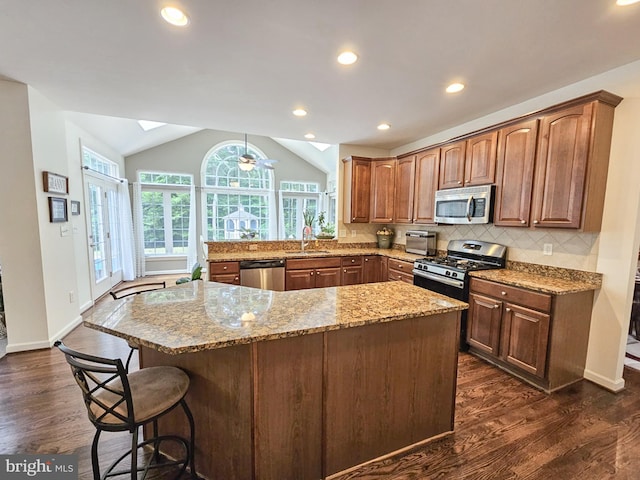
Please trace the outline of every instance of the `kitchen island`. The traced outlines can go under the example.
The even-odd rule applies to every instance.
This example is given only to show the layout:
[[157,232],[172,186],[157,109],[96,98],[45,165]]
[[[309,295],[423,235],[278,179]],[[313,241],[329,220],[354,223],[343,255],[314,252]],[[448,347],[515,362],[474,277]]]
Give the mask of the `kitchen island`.
[[[140,346],[140,366],[175,365],[187,371],[192,381],[187,399],[196,420],[196,464],[198,473],[209,479],[325,479],[363,463],[452,432],[453,426],[460,312],[467,308],[467,304],[400,282],[390,282],[286,292],[274,292],[210,282],[196,281],[103,304],[85,317],[85,325],[126,339]],[[185,419],[177,411],[160,427],[186,435]]]

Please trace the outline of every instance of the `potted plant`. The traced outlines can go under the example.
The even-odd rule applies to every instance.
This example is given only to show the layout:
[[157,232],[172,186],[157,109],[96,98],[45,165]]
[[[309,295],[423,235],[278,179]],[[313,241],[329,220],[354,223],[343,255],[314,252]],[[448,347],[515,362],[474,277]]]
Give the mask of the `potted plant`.
[[334,224],[330,223],[325,223],[325,213],[324,211],[319,214],[318,219],[318,223],[320,231],[316,236],[316,238],[321,239],[333,239],[335,235],[335,228]]
[[377,238],[378,248],[383,248],[387,249],[391,247],[392,243],[392,239],[394,234],[393,230],[390,229],[385,226],[382,229],[377,231]]
[[303,231],[303,239],[308,238],[310,238],[311,235],[313,230],[312,228],[315,217],[315,215],[311,212],[307,210],[303,211],[304,226],[305,224]]

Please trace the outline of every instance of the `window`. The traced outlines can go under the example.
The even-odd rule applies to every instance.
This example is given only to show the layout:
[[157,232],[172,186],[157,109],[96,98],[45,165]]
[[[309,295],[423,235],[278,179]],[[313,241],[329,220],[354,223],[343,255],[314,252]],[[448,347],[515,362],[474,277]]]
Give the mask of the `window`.
[[297,239],[302,237],[302,232],[304,225],[303,211],[306,211],[312,214],[316,220],[313,226],[316,231],[318,227],[317,222],[317,217],[322,210],[321,203],[321,196],[319,192],[319,184],[314,182],[300,182],[282,181],[280,184],[280,216],[281,220],[280,231],[281,229],[280,237],[286,239]]
[[[275,205],[275,194],[273,188],[273,174],[271,170],[257,167],[250,171],[239,170],[237,158],[245,152],[245,143],[233,141],[220,143],[210,150],[203,161],[202,175],[204,210],[204,230],[207,240],[224,240],[246,238],[253,238],[265,240],[276,239],[275,216],[272,210]],[[246,152],[258,158],[267,158],[264,154],[249,144]]]
[[119,178],[119,168],[117,164],[83,146],[82,149],[82,157],[83,166],[89,167],[91,170],[105,174],[112,177]]
[[141,191],[142,213],[145,256],[176,255],[186,255],[188,251],[189,223],[191,194],[190,190],[193,179],[191,175],[154,172],[139,172],[139,180],[141,184]]

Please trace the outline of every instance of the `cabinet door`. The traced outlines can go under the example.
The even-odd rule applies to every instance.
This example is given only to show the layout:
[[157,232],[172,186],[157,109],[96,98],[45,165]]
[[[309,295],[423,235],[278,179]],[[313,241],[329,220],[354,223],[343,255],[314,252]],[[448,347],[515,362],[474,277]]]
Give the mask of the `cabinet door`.
[[494,223],[501,226],[528,226],[530,216],[534,166],[535,158],[538,120],[532,120],[504,128],[499,131],[497,161],[497,172]]
[[499,353],[502,309],[502,302],[478,294],[470,293],[469,298],[469,306],[467,332],[467,341],[469,345],[482,351],[497,357]]
[[344,208],[344,223],[369,223],[371,183],[371,160],[364,157],[351,157],[344,160],[344,191],[345,195]]
[[440,165],[440,148],[435,148],[417,155],[416,161],[415,174],[414,200],[413,211],[414,215],[413,222],[417,224],[434,224],[435,193],[438,189],[438,185]]
[[373,283],[377,282],[382,281],[381,266],[381,257],[377,255],[370,255],[364,256],[363,271],[363,276],[362,283]]
[[398,159],[396,170],[395,196],[394,205],[394,223],[412,223],[413,219],[414,197],[415,171],[416,157],[414,156]]
[[461,141],[445,145],[440,150],[440,167],[439,188],[443,189],[459,187],[463,185],[464,178],[465,156],[466,141]]
[[376,159],[371,162],[371,198],[370,223],[389,223],[393,222],[396,169],[396,159]]
[[548,342],[550,319],[549,315],[506,302],[503,319],[503,331],[500,357],[506,362],[541,378],[545,377],[545,372]]
[[341,285],[354,285],[361,284],[363,279],[363,266],[356,266],[352,267],[342,267],[342,276]]
[[467,139],[465,164],[464,169],[464,185],[478,185],[493,184],[495,180],[497,140],[498,131],[488,133]]
[[324,268],[315,270],[315,288],[341,286],[341,267],[335,267],[333,268]]
[[288,268],[285,272],[285,286],[286,290],[310,289],[315,287],[315,269],[310,269],[290,270]]
[[581,215],[588,156],[593,103],[575,107],[544,117],[541,122],[538,152],[534,185],[533,208],[533,227],[544,227],[579,228]]

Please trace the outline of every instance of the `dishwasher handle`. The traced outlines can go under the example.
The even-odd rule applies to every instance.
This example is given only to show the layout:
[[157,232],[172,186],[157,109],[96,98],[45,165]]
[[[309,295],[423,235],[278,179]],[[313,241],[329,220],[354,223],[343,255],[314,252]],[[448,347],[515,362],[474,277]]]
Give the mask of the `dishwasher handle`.
[[248,260],[240,262],[240,269],[243,270],[249,269],[268,268],[277,268],[285,266],[285,259],[276,259],[274,260]]

